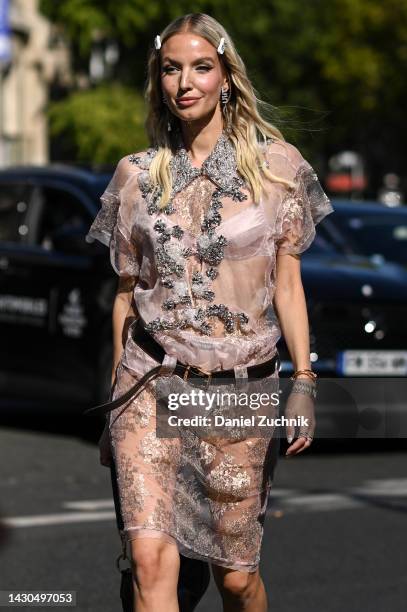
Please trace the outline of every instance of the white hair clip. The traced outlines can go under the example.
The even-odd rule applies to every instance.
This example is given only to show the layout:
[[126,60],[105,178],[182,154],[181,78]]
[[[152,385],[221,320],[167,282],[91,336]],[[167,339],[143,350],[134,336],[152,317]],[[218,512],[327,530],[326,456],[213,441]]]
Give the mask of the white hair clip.
[[161,47],[161,40],[160,35],[157,35],[155,38],[154,43],[156,50],[159,50]]
[[225,45],[225,39],[222,37],[220,40],[217,50],[217,51],[219,54],[223,54],[224,53]]

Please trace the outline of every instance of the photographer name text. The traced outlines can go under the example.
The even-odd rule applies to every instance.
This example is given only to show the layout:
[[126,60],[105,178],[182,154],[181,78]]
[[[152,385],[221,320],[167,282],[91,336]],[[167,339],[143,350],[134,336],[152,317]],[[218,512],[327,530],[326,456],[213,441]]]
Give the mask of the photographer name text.
[[168,425],[172,427],[263,427],[281,427],[285,426],[298,427],[307,427],[309,424],[308,419],[302,416],[295,418],[288,418],[283,416],[274,418],[263,415],[254,414],[248,417],[227,418],[221,415],[216,415],[212,417],[200,415],[196,415],[192,417],[181,417],[174,415],[168,416]]

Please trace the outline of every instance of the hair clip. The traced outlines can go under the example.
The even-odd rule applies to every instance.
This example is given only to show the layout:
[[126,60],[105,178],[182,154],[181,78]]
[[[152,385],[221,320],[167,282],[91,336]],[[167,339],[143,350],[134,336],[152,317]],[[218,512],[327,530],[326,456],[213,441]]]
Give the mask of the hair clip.
[[154,43],[156,50],[159,50],[161,47],[161,40],[160,35],[157,35],[155,38]]
[[222,37],[220,40],[217,50],[217,51],[219,54],[223,54],[224,53],[225,45],[225,39]]

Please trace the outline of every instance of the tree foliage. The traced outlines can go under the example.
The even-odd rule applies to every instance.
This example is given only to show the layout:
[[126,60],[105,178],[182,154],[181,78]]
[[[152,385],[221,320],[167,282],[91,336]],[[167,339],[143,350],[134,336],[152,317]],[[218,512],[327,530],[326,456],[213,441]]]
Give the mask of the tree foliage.
[[137,91],[120,85],[104,85],[97,88],[77,92],[63,100],[50,104],[49,112],[52,135],[57,135],[67,141],[65,148],[76,151],[77,161],[84,162],[91,160],[94,164],[117,163],[118,159],[126,153],[144,149],[148,145],[144,129],[143,121],[144,113],[144,100]]
[[[407,0],[276,0],[264,0],[260,3],[249,0],[238,4],[233,0],[199,0],[193,3],[182,0],[166,1],[118,0],[42,0],[42,10],[53,20],[63,25],[71,41],[78,62],[86,62],[95,28],[119,42],[121,57],[116,77],[122,84],[142,90],[146,74],[146,54],[155,36],[171,19],[188,12],[206,12],[220,21],[231,34],[247,66],[249,74],[259,95],[280,109],[280,129],[314,158],[318,152],[325,157],[339,149],[350,148],[361,152],[369,160],[372,173],[391,170],[403,172],[405,163],[404,142],[407,132],[407,126],[403,116],[407,85],[404,76],[407,58]],[[122,111],[126,115],[123,102]]]

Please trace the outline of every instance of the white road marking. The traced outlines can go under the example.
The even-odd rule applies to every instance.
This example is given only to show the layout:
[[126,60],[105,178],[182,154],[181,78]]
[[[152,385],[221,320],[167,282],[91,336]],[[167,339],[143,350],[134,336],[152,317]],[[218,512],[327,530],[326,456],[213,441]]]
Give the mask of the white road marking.
[[[279,510],[296,511],[321,511],[345,509],[361,507],[366,505],[362,500],[355,500],[345,495],[332,493],[319,493],[317,494],[306,494],[296,497],[278,500],[276,504]],[[273,508],[273,503],[271,502],[272,510]]]
[[364,481],[360,486],[345,489],[339,493],[333,492],[309,494],[305,491],[301,492],[300,490],[275,488],[271,490],[271,495],[269,503],[269,511],[272,512],[322,511],[362,508],[368,506],[371,500],[389,501],[393,498],[406,498],[405,502],[407,507],[407,478],[397,478],[395,479],[372,479]]
[[96,510],[110,508],[114,508],[114,503],[112,499],[100,500],[89,500],[73,501],[63,502],[62,506],[68,509],[77,510],[82,510],[86,511],[91,510]]
[[272,496],[275,498],[282,498],[300,496],[302,493],[301,489],[292,489],[286,488],[272,487],[271,492]]
[[399,478],[401,479],[372,480],[368,480],[361,486],[349,489],[351,493],[367,496],[394,497],[407,496],[407,478]]
[[42,526],[73,523],[92,522],[104,520],[110,520],[115,519],[115,514],[113,510],[109,512],[72,513],[64,513],[50,514],[26,516],[2,518],[2,525],[15,528],[28,527]]
[[[300,511],[330,511],[346,509],[358,509],[368,506],[371,500],[389,501],[393,498],[405,498],[407,508],[407,477],[397,479],[386,479],[366,480],[359,486],[345,489],[340,492],[327,492],[309,493],[305,490],[278,487],[272,488],[268,511],[272,512],[292,513]],[[2,525],[12,528],[19,528],[65,524],[116,520],[113,498],[108,499],[80,500],[65,501],[61,502],[62,508],[73,510],[72,512],[6,517],[1,518]]]

